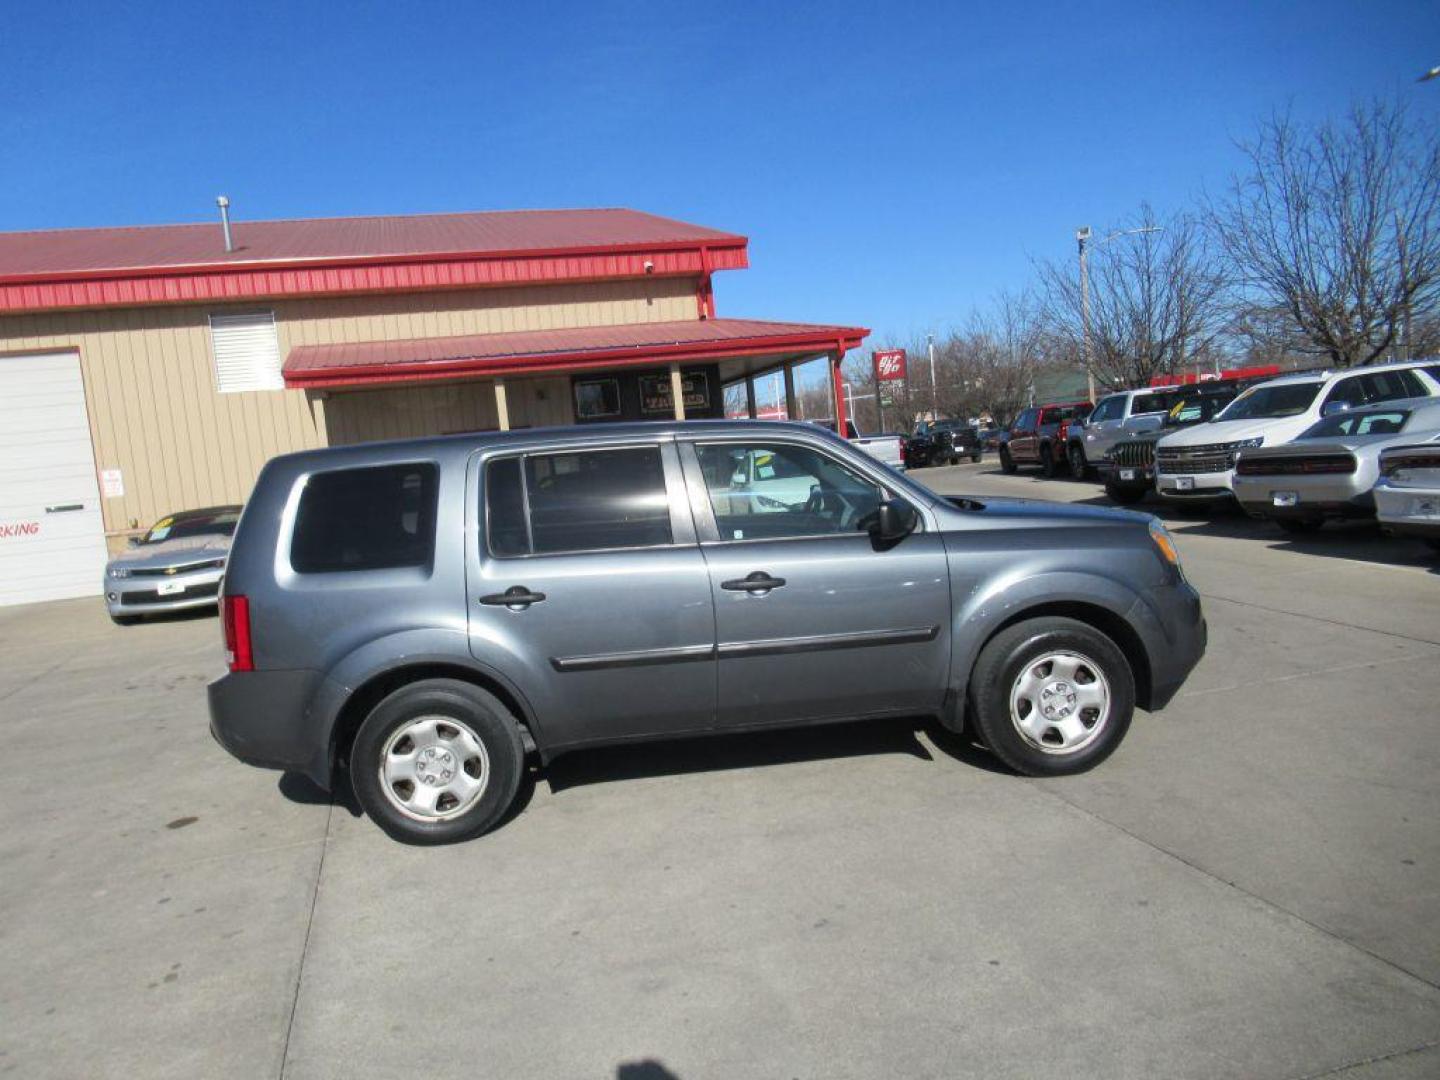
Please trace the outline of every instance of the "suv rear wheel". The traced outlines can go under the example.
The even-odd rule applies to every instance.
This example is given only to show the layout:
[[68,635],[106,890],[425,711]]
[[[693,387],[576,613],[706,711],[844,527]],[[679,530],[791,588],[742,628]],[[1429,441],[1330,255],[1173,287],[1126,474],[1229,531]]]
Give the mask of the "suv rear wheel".
[[1061,617],[1041,617],[1021,622],[1000,632],[983,648],[973,670],[969,693],[970,711],[980,735],[993,754],[1021,774],[1033,776],[1066,775],[1086,771],[1107,758],[1121,742],[1131,722],[1135,701],[1134,678],[1127,658],[1110,638],[1085,622]]
[[369,714],[357,733],[350,756],[350,777],[357,797],[368,815],[393,838],[408,843],[430,845],[469,839],[497,824],[513,801],[521,779],[524,753],[517,723],[500,701],[479,687],[459,680],[433,679],[413,683],[390,694]]

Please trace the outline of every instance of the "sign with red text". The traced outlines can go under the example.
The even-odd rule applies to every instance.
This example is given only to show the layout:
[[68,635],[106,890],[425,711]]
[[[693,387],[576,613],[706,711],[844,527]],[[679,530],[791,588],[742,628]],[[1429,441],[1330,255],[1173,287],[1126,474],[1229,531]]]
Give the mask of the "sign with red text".
[[879,403],[882,407],[893,405],[906,381],[906,353],[904,349],[890,349],[888,350],[876,350],[872,354]]

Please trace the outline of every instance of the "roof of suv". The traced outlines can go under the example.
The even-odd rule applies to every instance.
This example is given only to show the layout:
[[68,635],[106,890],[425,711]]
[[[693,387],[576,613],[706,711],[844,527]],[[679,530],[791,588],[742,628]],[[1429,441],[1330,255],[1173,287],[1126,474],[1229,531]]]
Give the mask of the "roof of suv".
[[629,421],[517,429],[509,431],[485,431],[403,439],[376,441],[306,450],[277,457],[289,461],[310,459],[342,461],[351,457],[375,457],[378,449],[388,450],[399,459],[465,444],[476,448],[541,442],[557,446],[663,435],[728,434],[748,432],[815,436],[846,442],[828,428],[808,421],[794,421],[738,419],[734,420],[648,421]]

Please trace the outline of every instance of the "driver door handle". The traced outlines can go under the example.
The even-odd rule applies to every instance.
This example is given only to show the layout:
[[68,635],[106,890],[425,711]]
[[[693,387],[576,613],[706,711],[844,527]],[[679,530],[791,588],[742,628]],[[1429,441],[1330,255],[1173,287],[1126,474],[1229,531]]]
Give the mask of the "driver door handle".
[[515,610],[527,609],[531,604],[541,602],[546,599],[546,593],[534,592],[523,586],[513,586],[501,593],[488,594],[478,598],[481,604],[493,606],[505,606]]
[[727,580],[721,583],[721,588],[728,591],[744,591],[754,594],[768,592],[773,589],[784,587],[787,583],[784,578],[773,577],[762,571],[755,571],[743,578]]

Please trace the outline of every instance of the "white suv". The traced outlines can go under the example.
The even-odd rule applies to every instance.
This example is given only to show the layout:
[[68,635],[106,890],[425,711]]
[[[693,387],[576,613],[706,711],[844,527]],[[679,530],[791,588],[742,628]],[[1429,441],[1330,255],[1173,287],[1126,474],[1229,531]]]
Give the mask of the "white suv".
[[1184,428],[1160,439],[1156,448],[1156,488],[1161,497],[1173,500],[1211,500],[1233,496],[1232,483],[1236,452],[1249,448],[1287,443],[1323,416],[1368,404],[1411,397],[1440,396],[1440,361],[1429,360],[1279,377],[1247,389],[1210,422]]

